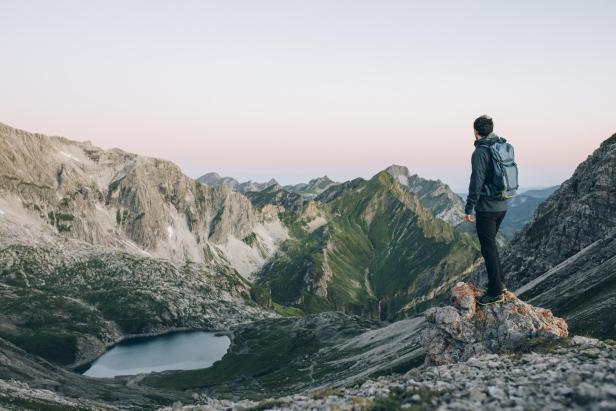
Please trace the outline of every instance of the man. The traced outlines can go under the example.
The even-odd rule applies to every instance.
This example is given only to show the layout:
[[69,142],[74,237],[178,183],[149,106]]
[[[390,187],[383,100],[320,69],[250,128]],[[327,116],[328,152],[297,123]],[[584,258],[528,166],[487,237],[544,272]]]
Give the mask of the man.
[[473,209],[476,213],[476,228],[481,247],[481,252],[485,262],[488,278],[488,285],[486,294],[478,299],[479,305],[487,305],[502,302],[505,289],[502,280],[502,269],[497,247],[496,236],[502,221],[507,211],[509,201],[487,194],[498,191],[493,186],[495,168],[490,148],[492,144],[507,142],[493,132],[494,125],[491,117],[484,115],[474,120],[475,149],[472,155],[472,172],[469,186],[469,190],[465,208],[465,220],[470,223],[475,222],[473,215]]

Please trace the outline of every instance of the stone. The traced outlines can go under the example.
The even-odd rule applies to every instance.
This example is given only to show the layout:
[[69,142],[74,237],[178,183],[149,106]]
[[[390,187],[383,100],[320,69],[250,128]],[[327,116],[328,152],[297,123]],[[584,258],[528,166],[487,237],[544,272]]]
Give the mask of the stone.
[[486,397],[486,395],[483,388],[478,386],[473,386],[469,391],[469,397],[471,400],[480,402],[484,400]]
[[582,382],[582,379],[579,373],[575,372],[572,372],[568,374],[566,378],[567,383],[571,384],[572,385],[576,385]]
[[597,387],[587,382],[583,382],[576,386],[573,393],[573,398],[577,403],[581,405],[585,405],[593,401],[600,400],[604,395]]
[[505,399],[507,397],[506,396],[505,392],[501,389],[497,387],[493,386],[489,386],[487,389],[488,393],[491,397],[501,401]]
[[598,345],[604,344],[602,342],[594,338],[587,337],[583,336],[577,336],[577,335],[571,338],[570,345],[574,346],[591,347],[595,347]]
[[451,291],[451,301],[453,305],[442,307],[434,307],[423,312],[428,325],[422,334],[422,342],[427,349],[426,363],[436,365],[449,364],[467,360],[480,355],[514,351],[527,340],[537,337],[563,338],[568,336],[568,327],[566,321],[553,315],[550,310],[532,306],[520,300],[510,291],[505,291],[505,302],[481,308],[476,302],[476,297],[482,295],[483,291],[468,283],[459,282]]

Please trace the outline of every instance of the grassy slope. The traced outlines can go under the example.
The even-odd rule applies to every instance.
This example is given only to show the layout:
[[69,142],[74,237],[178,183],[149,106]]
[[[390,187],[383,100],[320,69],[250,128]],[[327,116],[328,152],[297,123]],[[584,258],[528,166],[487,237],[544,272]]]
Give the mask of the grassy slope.
[[446,223],[433,217],[412,194],[400,187],[389,174],[382,172],[371,179],[354,185],[352,189],[346,190],[320,206],[329,223],[310,233],[301,229],[301,220],[293,221],[295,235],[283,244],[281,251],[259,272],[260,285],[271,287],[273,300],[284,305],[294,305],[307,312],[318,312],[332,309],[377,316],[393,319],[402,307],[413,298],[422,296],[449,279],[461,274],[478,256],[476,244],[469,236],[457,233]]
[[[10,245],[0,249],[0,262],[7,262],[0,267],[0,336],[33,353],[58,364],[67,365],[82,360],[81,354],[89,355],[118,339],[121,335],[154,332],[176,327],[195,327],[218,328],[217,320],[237,310],[230,304],[217,301],[216,296],[222,289],[236,295],[239,303],[251,304],[247,286],[239,276],[220,268],[191,264],[178,267],[166,261],[139,257],[124,253],[86,253],[80,256],[57,258],[58,250],[20,245]],[[89,350],[82,346],[88,340]]]

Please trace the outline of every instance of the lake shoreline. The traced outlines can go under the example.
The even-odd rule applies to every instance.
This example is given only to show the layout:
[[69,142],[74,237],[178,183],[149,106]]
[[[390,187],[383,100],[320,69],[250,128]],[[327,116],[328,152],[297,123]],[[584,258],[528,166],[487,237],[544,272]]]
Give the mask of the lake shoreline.
[[[178,333],[189,332],[208,332],[213,333],[214,336],[227,336],[230,341],[230,347],[233,343],[234,335],[232,331],[230,330],[211,329],[203,327],[174,327],[148,333],[132,334],[126,334],[117,340],[105,345],[105,349],[94,357],[90,357],[64,367],[68,370],[86,377],[83,373],[87,371],[92,365],[96,361],[112,349],[120,344],[129,341],[162,336]],[[88,377],[91,378],[102,378],[100,377]]]

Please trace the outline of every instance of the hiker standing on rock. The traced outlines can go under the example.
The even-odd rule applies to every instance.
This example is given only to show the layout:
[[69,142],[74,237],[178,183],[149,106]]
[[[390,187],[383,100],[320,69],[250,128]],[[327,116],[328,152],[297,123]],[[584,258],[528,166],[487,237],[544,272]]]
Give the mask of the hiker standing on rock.
[[[477,300],[480,305],[485,305],[502,302],[505,289],[502,280],[502,269],[497,246],[496,238],[500,225],[506,214],[510,199],[514,196],[518,187],[518,172],[514,157],[514,149],[505,139],[498,136],[493,132],[494,125],[491,117],[484,115],[474,120],[475,149],[472,155],[472,170],[465,210],[465,220],[470,223],[476,222],[476,229],[481,247],[481,252],[485,262],[488,278],[488,285],[486,294]],[[472,217],[474,209],[476,218]]]

